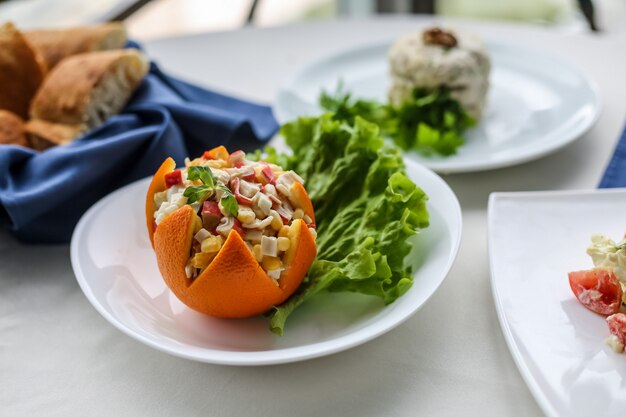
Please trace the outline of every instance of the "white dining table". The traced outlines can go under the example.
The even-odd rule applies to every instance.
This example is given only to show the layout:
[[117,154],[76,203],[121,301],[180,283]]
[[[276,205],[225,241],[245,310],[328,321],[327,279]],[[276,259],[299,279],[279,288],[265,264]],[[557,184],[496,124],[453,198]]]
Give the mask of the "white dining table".
[[[626,40],[600,34],[568,33],[540,26],[446,20],[446,24],[476,32],[486,38],[540,50],[578,67],[595,82],[603,104],[599,120],[582,138],[554,154],[521,165],[490,171],[442,176],[456,194],[463,210],[463,235],[457,259],[441,287],[417,313],[395,329],[363,345],[330,356],[284,365],[241,367],[206,364],[170,356],[131,339],[104,320],[82,294],[72,270],[68,245],[23,245],[6,231],[0,231],[0,416],[268,416],[517,416],[530,417],[543,415],[515,365],[500,328],[491,292],[487,237],[487,203],[490,192],[596,188],[624,125],[626,112]],[[434,22],[430,17],[389,17],[361,20],[311,22],[272,28],[255,28],[146,41],[145,50],[164,70],[200,85],[250,100],[272,103],[281,84],[303,66],[344,49],[393,38]]]

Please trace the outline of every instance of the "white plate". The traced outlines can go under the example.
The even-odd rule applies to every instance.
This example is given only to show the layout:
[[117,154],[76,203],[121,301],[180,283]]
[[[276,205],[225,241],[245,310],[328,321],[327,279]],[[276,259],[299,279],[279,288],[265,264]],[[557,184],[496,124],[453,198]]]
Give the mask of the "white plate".
[[[514,165],[544,156],[570,143],[587,131],[597,119],[600,109],[600,101],[593,83],[582,73],[567,63],[535,51],[489,41],[488,46],[492,61],[491,85],[486,114],[477,127],[467,132],[465,144],[460,147],[457,154],[449,157],[424,157],[415,152],[407,152],[408,157],[438,172],[446,173],[478,171]],[[343,80],[346,91],[352,92],[354,98],[372,98],[385,102],[389,81],[387,63],[387,51],[391,42],[352,49],[329,57],[304,68],[282,86],[275,101],[274,112],[281,124],[302,115],[316,115],[323,111],[316,104],[321,90],[334,92],[339,80]]]
[[626,355],[614,353],[604,342],[609,333],[604,318],[588,310],[577,301],[569,287],[567,272],[594,267],[586,252],[592,234],[602,233],[619,240],[624,230],[624,208],[626,204],[626,189],[608,190],[512,193],[494,193],[489,198],[489,249],[492,290],[503,333],[519,369],[536,399],[546,414],[551,417],[623,416],[626,409]]
[[429,196],[428,209],[431,216],[431,225],[416,237],[411,260],[416,266],[415,281],[409,292],[385,308],[378,298],[353,294],[322,294],[304,305],[291,316],[287,323],[285,336],[279,337],[269,331],[267,321],[262,317],[235,320],[217,319],[190,310],[179,301],[165,285],[158,270],[145,228],[144,199],[149,179],[131,184],[111,194],[96,204],[82,217],[73,234],[71,245],[71,260],[76,277],[85,295],[102,316],[123,332],[145,344],[174,355],[204,362],[235,365],[256,365],[292,362],[321,356],[344,350],[372,339],[395,327],[416,312],[437,289],[447,274],[457,253],[461,232],[461,211],[456,197],[444,181],[431,171],[408,161],[407,173]]

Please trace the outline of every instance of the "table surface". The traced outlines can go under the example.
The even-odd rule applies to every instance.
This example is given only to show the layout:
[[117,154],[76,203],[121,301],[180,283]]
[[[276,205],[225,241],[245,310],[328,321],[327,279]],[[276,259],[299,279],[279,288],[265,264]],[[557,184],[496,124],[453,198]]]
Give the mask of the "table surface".
[[[596,188],[622,128],[626,111],[626,58],[623,40],[582,34],[563,34],[536,27],[454,21],[452,25],[474,31],[489,39],[540,49],[580,67],[596,82],[604,106],[597,124],[580,140],[553,155],[523,165],[486,172],[443,176],[462,203],[464,228],[459,255],[444,284],[415,316],[385,335],[362,346],[331,356],[287,365],[260,367],[233,367],[204,364],[173,357],[143,345],[116,330],[93,309],[77,285],[71,268],[68,246],[29,246],[20,244],[5,231],[0,231],[0,414],[10,416],[144,416],[194,415],[231,416],[484,416],[539,416],[543,414],[519,375],[500,330],[490,289],[486,232],[488,194],[495,191],[585,189]],[[250,29],[152,41],[145,45],[150,55],[168,71],[205,86],[250,99],[271,102],[281,82],[301,66],[340,50],[402,35],[428,22],[425,18],[406,17],[303,24],[267,29]]]

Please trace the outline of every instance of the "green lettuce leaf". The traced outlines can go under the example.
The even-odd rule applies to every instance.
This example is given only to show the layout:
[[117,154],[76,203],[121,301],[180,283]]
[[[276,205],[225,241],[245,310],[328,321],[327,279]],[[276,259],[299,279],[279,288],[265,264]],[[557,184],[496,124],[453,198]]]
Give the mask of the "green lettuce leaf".
[[335,118],[330,113],[317,118],[302,118],[283,126],[281,132],[293,152],[291,157],[281,156],[270,150],[264,159],[274,162],[281,158],[284,166],[297,172],[304,178],[308,192],[315,208],[317,232],[317,256],[305,280],[297,292],[281,306],[277,306],[271,314],[270,327],[276,334],[283,334],[286,320],[297,307],[321,291],[349,291],[378,296],[388,305],[409,289],[413,281],[411,268],[403,261],[412,248],[407,239],[428,225],[429,217],[426,207],[427,195],[406,176],[402,157],[398,149],[391,145],[385,145],[378,126],[356,116],[352,124]]
[[356,117],[361,117],[378,125],[384,135],[389,137],[404,150],[414,149],[427,156],[436,154],[446,156],[455,154],[457,150],[464,142],[464,134],[467,129],[475,125],[475,120],[467,114],[459,102],[450,96],[450,90],[444,87],[432,89],[419,88],[414,90],[411,97],[399,106],[379,103],[374,100],[352,99],[350,94],[343,91],[341,83],[333,95],[323,91],[320,96],[319,103],[326,110],[333,113],[333,118],[353,124]]

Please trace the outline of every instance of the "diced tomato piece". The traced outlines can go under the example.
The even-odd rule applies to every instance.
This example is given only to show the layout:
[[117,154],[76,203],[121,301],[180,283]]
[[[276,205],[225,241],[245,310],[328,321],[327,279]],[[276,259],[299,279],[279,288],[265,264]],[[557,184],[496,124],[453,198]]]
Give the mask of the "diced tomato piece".
[[622,313],[617,313],[607,317],[607,322],[610,332],[618,338],[622,344],[626,345],[626,315]]
[[175,170],[165,174],[164,179],[167,188],[169,188],[175,185],[182,184],[182,174],[180,170]]
[[622,294],[622,288],[616,276],[611,270],[598,268],[572,272],[568,274],[570,286],[575,295],[582,304],[589,309],[599,314],[606,315],[610,315],[618,312],[621,304]]
[[218,225],[221,218],[223,217],[219,207],[218,203],[214,201],[206,201],[203,203],[202,212],[201,212],[203,223],[203,227],[208,230],[214,230]]
[[316,229],[316,225],[315,223],[311,223],[307,225],[307,227],[312,228],[315,230]]
[[261,173],[266,182],[271,184],[275,184],[275,175],[270,166],[266,165],[261,171]]
[[233,226],[232,230],[236,231],[242,238],[245,236],[245,232],[240,222],[237,218],[234,218]]

